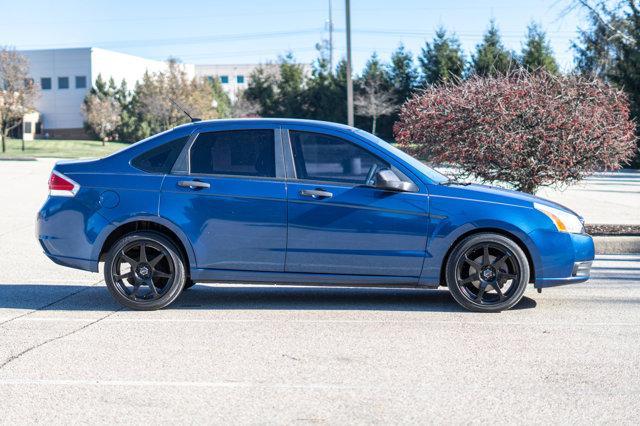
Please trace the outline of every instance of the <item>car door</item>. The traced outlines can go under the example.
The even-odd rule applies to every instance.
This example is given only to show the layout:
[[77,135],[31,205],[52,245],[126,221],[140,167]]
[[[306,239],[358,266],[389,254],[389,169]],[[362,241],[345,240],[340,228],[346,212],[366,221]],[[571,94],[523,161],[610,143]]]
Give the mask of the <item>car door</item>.
[[277,126],[255,126],[251,128],[236,128],[216,130],[202,129],[190,142],[176,164],[171,175],[167,175],[163,183],[160,205],[160,215],[177,224],[189,238],[195,253],[197,269],[214,269],[262,271],[284,271],[286,236],[286,185],[284,177],[280,131]]
[[419,277],[425,255],[428,221],[428,198],[424,187],[421,183],[416,193],[387,191],[365,186],[367,176],[374,165],[380,168],[390,168],[404,179],[410,180],[409,172],[382,151],[347,133],[321,133],[305,127],[289,126],[286,134],[285,151],[289,157],[286,162],[291,176],[288,181],[288,229],[286,272],[411,277]]

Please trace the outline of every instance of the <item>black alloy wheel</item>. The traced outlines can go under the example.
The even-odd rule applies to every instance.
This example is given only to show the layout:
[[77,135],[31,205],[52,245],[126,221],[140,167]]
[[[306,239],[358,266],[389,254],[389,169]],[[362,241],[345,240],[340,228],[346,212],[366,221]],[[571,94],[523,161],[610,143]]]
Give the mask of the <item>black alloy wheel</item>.
[[459,243],[450,255],[447,265],[447,284],[453,297],[459,304],[468,309],[481,312],[496,312],[509,309],[521,300],[529,280],[529,264],[526,256],[520,247],[512,240],[502,235],[490,233],[483,233],[470,236]]
[[137,232],[123,237],[112,246],[105,261],[105,280],[110,293],[123,305],[136,310],[151,310],[160,309],[172,303],[179,295],[185,286],[186,280],[184,262],[179,251],[172,242],[160,234],[153,232]]

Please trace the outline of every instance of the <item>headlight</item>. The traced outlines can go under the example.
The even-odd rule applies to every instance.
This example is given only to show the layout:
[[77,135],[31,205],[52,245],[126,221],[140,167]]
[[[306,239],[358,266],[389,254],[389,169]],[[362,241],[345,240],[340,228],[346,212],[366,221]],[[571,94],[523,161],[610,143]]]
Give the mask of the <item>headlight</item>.
[[583,233],[583,224],[579,217],[575,215],[562,210],[538,203],[534,203],[534,208],[543,213],[551,219],[558,231],[573,233]]

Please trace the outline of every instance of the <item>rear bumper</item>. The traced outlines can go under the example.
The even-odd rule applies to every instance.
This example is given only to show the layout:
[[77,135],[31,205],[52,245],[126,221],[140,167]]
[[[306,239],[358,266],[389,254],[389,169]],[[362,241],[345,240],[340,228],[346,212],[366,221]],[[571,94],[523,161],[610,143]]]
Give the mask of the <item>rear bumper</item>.
[[98,259],[94,258],[94,245],[101,230],[108,226],[107,221],[99,214],[74,198],[64,197],[49,197],[37,216],[36,223],[36,236],[45,254],[55,263],[60,265],[94,272],[98,272]]
[[593,239],[588,234],[574,234],[546,231],[537,231],[534,239],[539,250],[541,261],[536,270],[535,288],[541,288],[586,282],[590,277],[590,272],[595,253]]
[[54,256],[46,252],[45,249],[45,254],[50,260],[59,265],[67,267],[89,271],[94,272],[98,272],[98,262],[88,259],[82,259],[60,256]]

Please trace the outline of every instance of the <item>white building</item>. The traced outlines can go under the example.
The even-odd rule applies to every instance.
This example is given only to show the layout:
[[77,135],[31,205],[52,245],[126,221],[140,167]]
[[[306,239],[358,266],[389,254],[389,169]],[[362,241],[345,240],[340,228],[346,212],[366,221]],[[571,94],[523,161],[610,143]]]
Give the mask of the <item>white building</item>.
[[251,73],[260,65],[257,64],[218,64],[214,65],[195,65],[195,76],[212,79],[214,78],[219,80],[225,93],[228,95],[232,102],[236,99],[238,94],[247,87]]
[[[274,74],[278,73],[279,66],[276,64],[219,64],[205,65],[195,64],[195,76],[211,79],[218,79],[220,82],[224,91],[228,95],[232,102],[236,100],[239,93],[247,88],[252,72],[257,68],[262,66]],[[307,64],[301,64],[305,75],[309,76],[311,73],[311,67]]]
[[[87,94],[100,74],[106,82],[112,77],[118,86],[122,80],[126,81],[129,89],[133,89],[137,80],[141,80],[145,72],[158,72],[168,69],[165,61],[151,60],[131,55],[98,48],[70,48],[66,49],[29,50],[20,51],[30,63],[30,76],[40,89],[40,95],[35,104],[40,121],[34,125],[30,123],[24,128],[39,137],[45,137],[69,139],[87,138],[83,128],[84,118],[81,112],[81,107]],[[260,64],[233,64],[203,65],[181,64],[189,77],[199,77],[219,80],[224,90],[233,102],[238,94],[248,86],[251,74]],[[261,65],[274,73],[278,73],[278,64]],[[302,64],[305,75],[311,74],[311,67],[307,64]]]
[[[82,138],[86,136],[83,130],[83,119],[81,108],[84,98],[99,75],[107,82],[112,77],[118,85],[124,79],[132,89],[137,80],[141,79],[145,71],[154,72],[165,70],[168,66],[162,61],[150,60],[135,56],[98,48],[72,48],[68,49],[28,50],[19,52],[30,61],[30,76],[40,88],[40,95],[36,102],[36,109],[41,114],[36,133],[56,138]],[[185,69],[190,76],[194,75],[193,65],[185,65]]]

